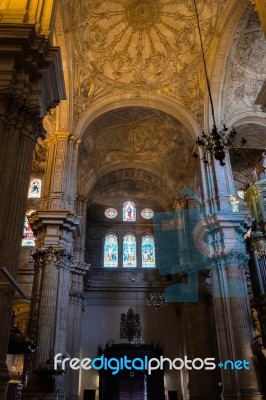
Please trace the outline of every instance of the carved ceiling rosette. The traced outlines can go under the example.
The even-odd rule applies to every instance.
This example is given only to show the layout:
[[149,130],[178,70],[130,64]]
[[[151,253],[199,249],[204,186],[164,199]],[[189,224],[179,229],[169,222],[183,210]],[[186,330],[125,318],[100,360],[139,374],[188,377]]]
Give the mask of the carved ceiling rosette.
[[[132,89],[146,88],[147,85],[150,90],[156,91],[178,82],[183,77],[183,85],[187,80],[186,73],[193,76],[200,59],[199,37],[197,33],[195,13],[193,0],[183,0],[178,2],[166,0],[130,0],[110,2],[99,0],[73,1],[68,3],[69,13],[72,17],[69,29],[73,35],[76,57],[80,65],[92,80],[96,79],[106,85],[122,89],[130,84]],[[197,0],[204,45],[207,49],[214,34],[221,1],[204,0]],[[83,92],[90,92],[83,81]]]

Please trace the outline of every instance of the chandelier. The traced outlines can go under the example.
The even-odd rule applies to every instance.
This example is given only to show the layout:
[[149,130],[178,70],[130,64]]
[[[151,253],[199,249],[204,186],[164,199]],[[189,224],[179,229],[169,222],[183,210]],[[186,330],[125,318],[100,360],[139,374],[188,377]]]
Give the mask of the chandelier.
[[[229,133],[227,128],[224,124],[222,129],[218,131],[215,118],[213,101],[211,92],[210,83],[207,72],[206,62],[204,54],[202,35],[200,27],[198,10],[196,0],[194,0],[194,4],[198,30],[199,34],[200,44],[204,69],[204,73],[210,102],[213,122],[213,127],[211,132],[207,134],[203,131],[200,138],[200,135],[196,143],[203,151],[204,156],[201,160],[207,165],[209,165],[210,161],[213,157],[220,162],[221,167],[225,165],[224,161],[226,154],[230,149],[235,148],[233,144],[235,137],[237,133],[233,127]],[[242,136],[240,149],[247,143],[246,139]],[[199,156],[196,151],[193,154],[193,158],[198,158]]]
[[148,306],[152,306],[158,309],[166,306],[167,304],[167,299],[164,295],[164,293],[158,292],[152,292],[149,297],[146,301],[146,305]]
[[146,343],[145,342],[143,338],[138,336],[134,336],[132,340],[130,342],[132,345],[137,346],[137,347],[142,345]]

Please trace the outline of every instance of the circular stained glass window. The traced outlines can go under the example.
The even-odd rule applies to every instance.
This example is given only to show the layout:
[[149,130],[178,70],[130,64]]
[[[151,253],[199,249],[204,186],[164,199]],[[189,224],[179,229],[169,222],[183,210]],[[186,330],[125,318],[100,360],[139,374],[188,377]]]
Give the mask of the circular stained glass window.
[[242,189],[241,189],[237,191],[237,194],[239,198],[244,200],[245,195],[245,191]]
[[113,208],[109,208],[105,210],[105,215],[106,217],[111,219],[116,217],[118,214],[117,210]]
[[153,218],[154,214],[154,213],[151,209],[147,208],[143,209],[141,212],[141,216],[145,219],[149,219]]

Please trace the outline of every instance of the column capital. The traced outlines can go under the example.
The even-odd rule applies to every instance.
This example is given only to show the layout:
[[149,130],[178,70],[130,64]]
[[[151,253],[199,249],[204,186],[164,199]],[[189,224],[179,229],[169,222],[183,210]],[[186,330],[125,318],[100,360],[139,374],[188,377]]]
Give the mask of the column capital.
[[72,256],[69,254],[63,249],[59,247],[55,247],[49,246],[51,247],[43,247],[35,250],[32,254],[35,264],[35,266],[42,267],[44,267],[49,264],[49,265],[52,264],[57,267],[67,267],[71,261]]
[[0,91],[0,122],[6,126],[15,128],[19,130],[20,134],[27,136],[32,139],[35,143],[38,137],[44,138],[45,134],[42,123],[42,119],[40,116],[40,110],[38,106],[31,105],[28,99],[24,96],[15,94],[14,92]]
[[68,250],[72,250],[73,239],[80,235],[80,231],[81,217],[75,215],[66,210],[41,210],[32,214],[29,219],[33,230],[37,233],[39,244],[46,248],[53,247],[59,247]]

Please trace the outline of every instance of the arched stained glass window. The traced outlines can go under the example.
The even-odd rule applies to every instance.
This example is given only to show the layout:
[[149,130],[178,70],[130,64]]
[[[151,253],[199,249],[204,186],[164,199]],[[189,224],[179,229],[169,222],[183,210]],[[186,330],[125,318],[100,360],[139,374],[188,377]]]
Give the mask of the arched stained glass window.
[[147,234],[142,236],[142,267],[155,267],[155,245],[153,236]]
[[123,267],[135,267],[137,266],[136,253],[136,240],[135,236],[128,234],[123,239]]
[[109,234],[105,236],[104,251],[104,267],[117,267],[118,265],[118,239],[116,235],[114,234]]
[[28,194],[28,198],[40,198],[41,196],[41,191],[42,183],[41,179],[36,178],[35,180],[35,178],[31,180]]
[[28,219],[26,215],[25,217],[23,227],[23,233],[22,246],[35,246],[35,237]]
[[131,201],[128,201],[123,204],[123,221],[136,221],[136,208],[135,204]]

